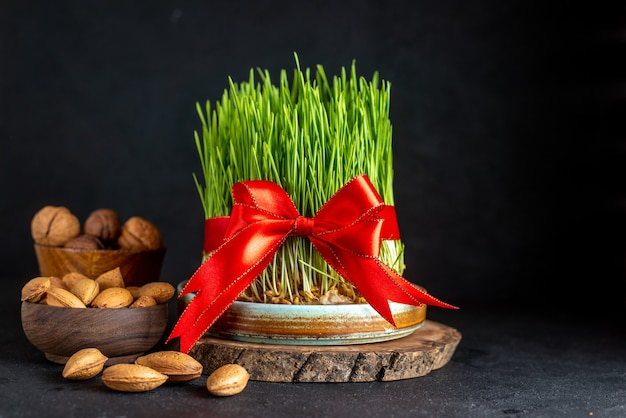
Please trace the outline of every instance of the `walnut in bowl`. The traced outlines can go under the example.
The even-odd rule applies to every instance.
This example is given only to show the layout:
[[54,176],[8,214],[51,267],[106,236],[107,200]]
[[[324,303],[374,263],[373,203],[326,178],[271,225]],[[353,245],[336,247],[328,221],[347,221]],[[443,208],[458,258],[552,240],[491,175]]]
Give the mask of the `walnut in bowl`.
[[121,225],[119,214],[112,209],[106,208],[97,209],[91,212],[81,227],[78,218],[66,207],[48,205],[37,212],[31,222],[31,229],[40,275],[61,277],[69,272],[77,272],[94,279],[104,272],[119,266],[127,286],[138,285],[158,280],[166,251],[160,230],[151,222],[139,216],[133,216]]

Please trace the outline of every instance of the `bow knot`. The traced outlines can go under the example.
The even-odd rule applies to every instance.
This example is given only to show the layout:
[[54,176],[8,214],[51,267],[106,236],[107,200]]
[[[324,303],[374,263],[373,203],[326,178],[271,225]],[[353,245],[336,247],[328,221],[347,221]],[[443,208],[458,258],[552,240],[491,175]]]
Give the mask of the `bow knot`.
[[314,220],[315,219],[303,216],[298,216],[294,223],[293,231],[293,235],[302,237],[306,237],[311,235],[313,231],[314,224]]

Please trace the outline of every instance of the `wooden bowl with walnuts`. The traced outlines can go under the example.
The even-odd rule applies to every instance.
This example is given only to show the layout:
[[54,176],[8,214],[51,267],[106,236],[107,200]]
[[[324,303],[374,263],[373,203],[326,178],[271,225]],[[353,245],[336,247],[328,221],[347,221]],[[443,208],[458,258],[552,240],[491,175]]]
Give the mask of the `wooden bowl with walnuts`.
[[119,266],[127,286],[141,285],[145,283],[158,280],[166,252],[161,232],[152,222],[139,216],[133,216],[122,223],[119,216],[114,210],[107,208],[98,209],[91,212],[82,225],[77,217],[67,207],[50,205],[42,208],[34,216],[31,222],[31,231],[40,275],[61,277],[70,272],[78,272],[92,278],[96,278],[101,274]]

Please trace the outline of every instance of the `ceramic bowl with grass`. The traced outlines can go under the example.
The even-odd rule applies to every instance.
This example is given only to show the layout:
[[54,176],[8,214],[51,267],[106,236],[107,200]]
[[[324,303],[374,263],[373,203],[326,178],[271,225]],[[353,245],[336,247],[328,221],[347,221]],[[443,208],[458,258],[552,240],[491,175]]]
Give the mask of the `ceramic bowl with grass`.
[[[216,321],[206,334],[215,337],[254,343],[292,345],[348,345],[380,342],[393,340],[408,336],[425,324],[427,305],[416,306],[390,302],[390,309],[394,318],[395,326],[387,321],[367,303],[353,304],[308,305],[278,304],[235,301]],[[180,296],[186,280],[178,284],[178,309],[180,314],[193,299],[193,293]]]

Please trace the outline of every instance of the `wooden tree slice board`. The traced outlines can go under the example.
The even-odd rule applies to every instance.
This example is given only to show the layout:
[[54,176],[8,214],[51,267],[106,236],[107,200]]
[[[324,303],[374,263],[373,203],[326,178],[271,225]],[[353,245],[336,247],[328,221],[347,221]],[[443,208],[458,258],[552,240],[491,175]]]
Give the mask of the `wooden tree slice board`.
[[461,333],[455,329],[437,322],[426,320],[423,326],[408,336],[395,340],[377,343],[339,346],[284,345],[262,344],[222,339],[204,336],[189,353],[204,366],[203,373],[209,374],[224,364],[239,364],[249,372],[251,380],[273,382],[355,382],[392,381],[420,377],[444,366],[450,361],[461,339]]

